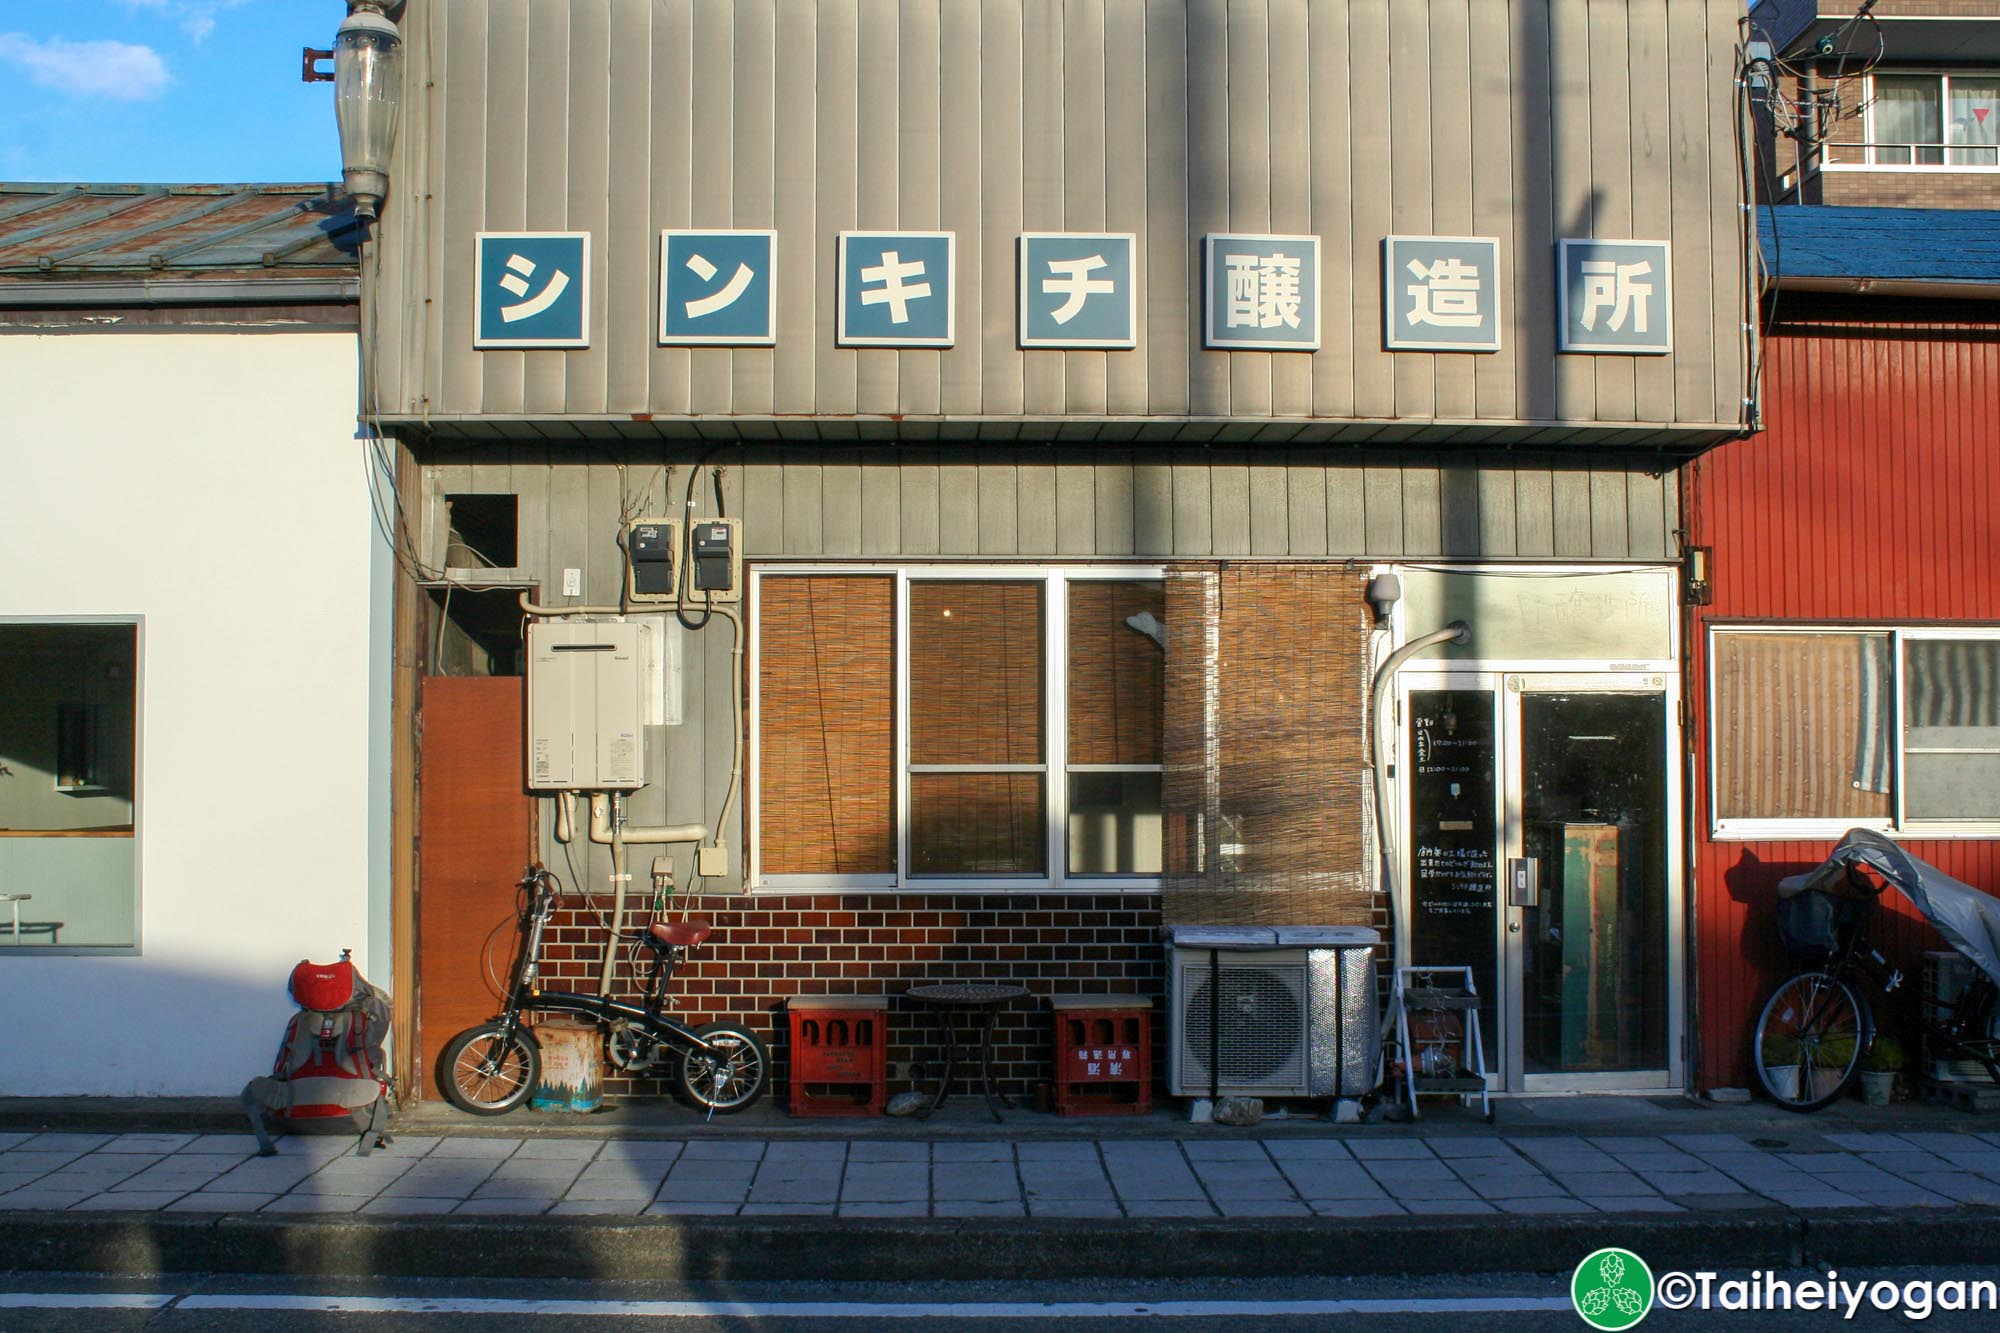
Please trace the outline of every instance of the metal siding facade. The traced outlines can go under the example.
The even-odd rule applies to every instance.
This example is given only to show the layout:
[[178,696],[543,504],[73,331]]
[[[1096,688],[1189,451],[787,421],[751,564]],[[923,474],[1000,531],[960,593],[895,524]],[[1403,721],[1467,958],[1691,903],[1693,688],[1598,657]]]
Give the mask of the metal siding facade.
[[[1879,298],[1844,301],[1787,294],[1779,295],[1779,324],[1766,345],[1766,432],[1721,447],[1685,469],[1693,542],[1714,546],[1714,603],[1697,619],[1689,694],[1697,713],[1691,736],[1708,735],[1706,625],[1710,620],[1859,621],[1898,623],[1925,619],[1993,624],[2000,613],[2000,369],[2000,323],[1966,301],[1903,306]],[[1697,937],[1701,1040],[1700,1086],[1752,1086],[1747,1052],[1750,1024],[1783,969],[1772,908],[1776,878],[1819,862],[1830,841],[1717,842],[1709,839],[1708,748],[1697,750]],[[1976,887],[2000,891],[2000,840],[1907,840],[1911,852]],[[1886,901],[1878,943],[1915,983],[1922,951],[1939,943],[1900,901]]]
[[[1063,417],[1451,421],[1491,427],[1555,421],[1728,428],[1742,393],[1741,246],[1729,85],[1736,3],[1645,0],[994,0],[709,0],[411,0],[405,20],[411,83],[372,295],[378,310],[380,402],[389,418],[704,418],[864,418],[875,435],[921,438],[927,421],[1030,416],[1029,438],[1054,438]],[[945,351],[834,348],[832,263],[837,232],[856,227],[954,230],[959,236],[957,344]],[[1131,230],[1140,236],[1141,341],[1132,352],[1019,350],[1015,340],[1016,235],[1034,230]],[[655,347],[658,230],[686,226],[778,229],[780,338],[777,348]],[[1391,232],[1499,235],[1503,247],[1503,351],[1478,356],[1381,351],[1380,240]],[[1555,355],[1553,240],[1636,230],[1674,243],[1675,351],[1665,359]],[[1322,347],[1317,353],[1213,352],[1200,348],[1201,235],[1226,230],[1322,236]],[[472,235],[516,228],[584,229],[592,233],[592,346],[581,350],[472,350]]]

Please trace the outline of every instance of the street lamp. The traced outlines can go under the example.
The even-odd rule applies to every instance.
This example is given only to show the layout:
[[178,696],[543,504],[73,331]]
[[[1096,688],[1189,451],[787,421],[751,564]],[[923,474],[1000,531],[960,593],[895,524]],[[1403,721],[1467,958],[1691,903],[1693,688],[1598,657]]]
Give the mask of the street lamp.
[[344,184],[361,219],[374,219],[388,188],[388,166],[397,127],[401,86],[401,37],[397,24],[383,11],[400,7],[402,0],[348,0],[350,13],[337,29],[333,55],[336,111],[341,147]]

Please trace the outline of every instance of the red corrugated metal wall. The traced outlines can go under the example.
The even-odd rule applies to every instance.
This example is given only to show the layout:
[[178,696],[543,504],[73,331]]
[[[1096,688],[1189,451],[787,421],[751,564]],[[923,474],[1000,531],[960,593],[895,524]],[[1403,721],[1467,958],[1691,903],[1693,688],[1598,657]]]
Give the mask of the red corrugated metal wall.
[[[1688,467],[1683,489],[1690,543],[1713,546],[1714,601],[1695,622],[1689,694],[1695,711],[1694,737],[1707,736],[1706,622],[1740,620],[2000,621],[2000,325],[1987,305],[1970,302],[1909,303],[1870,298],[1809,298],[1784,293],[1765,353],[1766,432],[1720,447]],[[1752,1085],[1746,1049],[1750,1024],[1783,966],[1771,906],[1776,878],[1821,860],[1831,843],[1710,841],[1706,745],[1697,750],[1696,942],[1700,1088]],[[1909,840],[1912,852],[1969,883],[2000,893],[2000,840]],[[1927,929],[1901,909],[1883,919],[1875,934],[1887,954],[1916,980],[1923,949],[1937,946]]]

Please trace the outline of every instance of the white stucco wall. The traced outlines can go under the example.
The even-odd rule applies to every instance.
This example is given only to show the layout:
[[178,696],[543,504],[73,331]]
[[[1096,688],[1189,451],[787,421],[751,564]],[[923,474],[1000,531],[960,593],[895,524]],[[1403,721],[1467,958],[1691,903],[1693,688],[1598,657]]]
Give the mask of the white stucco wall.
[[371,587],[388,593],[371,520],[362,443],[355,438],[356,338],[345,333],[112,333],[0,337],[4,470],[0,470],[0,615],[140,615],[139,945],[135,956],[0,955],[0,1095],[230,1095],[267,1066],[290,1006],[284,981],[300,958],[331,959],[347,946],[370,977],[387,986],[390,959],[371,955],[371,905],[371,804],[386,801],[386,778],[371,761]]

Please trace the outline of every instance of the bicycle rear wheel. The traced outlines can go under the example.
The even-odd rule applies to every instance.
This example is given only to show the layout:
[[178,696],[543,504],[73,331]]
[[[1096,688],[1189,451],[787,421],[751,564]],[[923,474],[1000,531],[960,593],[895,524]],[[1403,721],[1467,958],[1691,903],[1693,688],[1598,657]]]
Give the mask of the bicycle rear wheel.
[[1826,1106],[1841,1096],[1855,1077],[1872,1028],[1866,1004],[1844,980],[1824,972],[1808,972],[1789,977],[1767,1000],[1754,1028],[1752,1060],[1760,1084],[1776,1104],[1791,1111],[1810,1112]]
[[497,1020],[461,1032],[448,1043],[439,1059],[437,1084],[449,1101],[460,1110],[477,1115],[500,1115],[528,1100],[539,1080],[539,1048],[532,1036],[518,1025],[510,1033]]
[[682,1095],[712,1114],[731,1114],[749,1107],[763,1094],[770,1076],[770,1056],[762,1041],[753,1033],[736,1024],[713,1023],[693,1029],[713,1053],[688,1052],[678,1063],[675,1080]]

